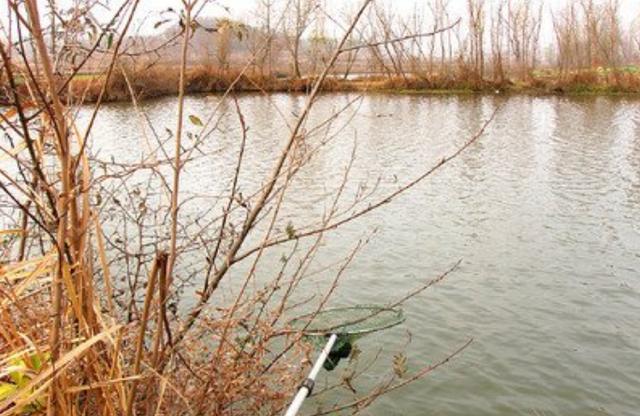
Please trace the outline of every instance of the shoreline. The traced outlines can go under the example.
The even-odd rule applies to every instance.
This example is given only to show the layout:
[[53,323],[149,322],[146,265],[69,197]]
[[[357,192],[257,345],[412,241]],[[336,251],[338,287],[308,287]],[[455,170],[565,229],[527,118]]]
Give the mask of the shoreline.
[[[588,70],[561,77],[546,76],[532,77],[527,82],[508,79],[498,82],[490,80],[474,81],[467,78],[448,74],[427,76],[411,75],[378,76],[347,79],[336,75],[326,78],[320,92],[321,94],[350,92],[372,94],[419,95],[507,95],[552,96],[619,96],[640,97],[640,74],[620,72],[603,75],[595,70]],[[186,76],[186,94],[222,94],[232,86],[235,93],[305,93],[310,91],[317,78],[313,76],[298,79],[263,76],[254,74],[243,74],[233,71],[222,71],[209,67],[193,67],[188,70]],[[159,67],[144,71],[134,71],[125,78],[122,73],[115,73],[106,89],[105,102],[131,102],[131,91],[135,92],[137,100],[141,101],[150,99],[178,95],[178,73]],[[84,76],[72,81],[69,91],[75,101],[82,97],[86,103],[96,102],[102,83],[96,81],[100,78]]]
[[[600,74],[596,71],[583,71],[562,78],[553,76],[533,77],[527,81],[505,80],[501,82],[486,80],[480,82],[449,75],[419,76],[415,75],[366,77],[347,79],[335,75],[325,79],[319,94],[343,93],[430,96],[469,96],[473,95],[557,97],[619,97],[640,98],[640,74],[622,72],[605,75]],[[234,93],[276,94],[280,93],[297,94],[310,92],[316,77],[289,78],[242,74],[232,71],[223,72],[206,67],[194,67],[187,70],[185,94],[190,95],[207,94],[211,95],[222,94],[232,86]],[[123,103],[132,101],[132,91],[138,102],[177,96],[178,88],[178,73],[161,67],[139,71],[128,71],[126,76],[121,72],[114,73],[106,87],[102,102],[107,103]],[[103,88],[102,75],[78,74],[68,85],[61,98],[69,104],[96,104]],[[1,105],[10,105],[9,97],[0,97]],[[19,87],[21,94],[28,95],[28,90],[24,84]],[[59,78],[60,86],[64,79]]]
[[[528,88],[506,89],[497,90],[485,89],[477,90],[456,88],[445,89],[383,88],[346,88],[342,89],[321,90],[318,94],[322,96],[336,94],[354,93],[366,95],[413,96],[435,97],[440,96],[493,96],[514,97],[523,96],[544,98],[549,97],[583,98],[592,97],[610,97],[640,99],[640,91],[615,91],[596,89],[580,91],[551,91],[542,89]],[[281,94],[304,95],[308,91],[292,89],[248,89],[242,88],[232,90],[235,94],[248,95],[270,95]],[[149,102],[177,96],[177,92],[164,92],[156,94],[145,93],[135,98],[140,103]],[[213,96],[223,96],[226,90],[202,90],[200,91],[191,91],[186,94],[187,98],[206,95]],[[130,103],[132,98],[111,98],[103,100],[103,103],[116,104]],[[84,100],[81,104],[94,104],[97,100]]]

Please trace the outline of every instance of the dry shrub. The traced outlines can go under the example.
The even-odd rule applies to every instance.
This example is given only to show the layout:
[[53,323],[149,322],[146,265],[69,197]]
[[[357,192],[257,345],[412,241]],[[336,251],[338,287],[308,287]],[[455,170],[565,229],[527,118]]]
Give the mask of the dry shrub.
[[[7,415],[41,412],[48,407],[50,387],[55,384],[63,414],[76,414],[80,409],[95,414],[116,414],[126,400],[126,394],[122,380],[125,361],[120,348],[128,343],[127,328],[113,323],[111,319],[101,313],[101,308],[90,286],[66,300],[62,313],[64,324],[61,329],[61,351],[54,360],[50,346],[52,280],[58,266],[54,253],[42,257],[8,264],[0,272],[0,317],[2,324],[0,335],[0,414]],[[79,269],[68,271],[68,284],[73,279],[82,279]]]
[[[385,76],[377,75],[347,80],[336,77],[327,78],[322,87],[323,92],[410,90],[492,91],[496,89],[510,89],[517,85],[517,91],[556,92],[624,92],[631,93],[640,92],[640,74],[617,70],[611,70],[604,73],[596,69],[572,71],[562,76],[555,71],[538,71],[538,74],[530,73],[526,80],[515,81],[507,77],[499,81],[488,79],[479,82],[468,65],[460,64],[452,68],[447,68],[431,73],[419,72]],[[190,93],[213,93],[224,92],[233,86],[233,90],[252,92],[262,91],[271,92],[309,92],[317,78],[312,76],[299,78],[279,78],[246,73],[239,70],[221,70],[211,65],[194,65],[186,72],[186,91]],[[178,87],[178,70],[174,67],[157,64],[150,66],[138,65],[114,72],[106,88],[103,101],[126,101],[130,99],[128,80],[133,91],[138,99],[150,98],[176,94]],[[98,99],[102,85],[102,75],[79,77],[72,82],[68,98],[77,101],[94,102]]]
[[640,75],[628,71],[616,70],[608,70],[606,71],[601,68],[597,68],[570,72],[561,76],[557,72],[550,69],[531,74],[528,81],[517,86],[517,91],[529,91],[547,93],[573,93],[577,94],[586,93],[636,93],[640,92]]
[[[182,414],[187,408],[195,414],[219,415],[236,414],[276,414],[287,404],[299,383],[307,362],[305,358],[310,351],[305,344],[287,339],[271,325],[273,315],[265,314],[264,318],[254,319],[255,307],[250,303],[236,313],[232,320],[223,319],[230,311],[220,311],[220,317],[203,319],[199,326],[184,342],[188,347],[169,363],[162,356],[171,349],[162,321],[163,306],[150,298],[150,313],[127,325],[116,325],[98,300],[105,295],[88,290],[80,297],[68,299],[63,310],[64,323],[61,336],[65,352],[56,360],[52,360],[49,345],[51,285],[57,266],[56,256],[52,253],[43,257],[6,264],[0,270],[0,317],[2,324],[0,335],[0,415],[11,415],[42,411],[47,408],[49,387],[55,383],[63,399],[59,404],[63,414],[87,414],[118,415],[125,414],[131,396],[127,387],[132,383],[137,384],[134,406],[138,414]],[[252,329],[244,339],[229,338],[223,345],[217,342],[229,328],[238,328],[252,321]],[[292,343],[286,360],[278,360],[270,351],[274,343]],[[135,373],[136,352],[143,344],[141,362],[146,363],[144,372]],[[138,335],[142,324],[148,328],[141,339]]]
[[[140,99],[157,97],[176,94],[178,90],[178,67],[159,64],[149,66],[139,64],[125,67],[112,75],[106,89],[103,101],[127,101],[131,98],[128,82],[136,97]],[[186,75],[186,92],[191,93],[224,92],[232,86],[235,91],[270,91],[281,90],[302,91],[301,87],[295,80],[290,84],[277,79],[256,75],[249,75],[238,70],[221,70],[214,66],[208,65],[195,65],[188,68]],[[82,100],[86,102],[95,102],[98,98],[102,87],[101,76],[97,75],[93,77],[80,77],[72,82],[71,96],[76,100]],[[304,84],[310,87],[311,81]]]
[[473,79],[468,77],[465,73],[441,71],[442,72],[412,74],[403,76],[391,76],[378,81],[373,81],[370,85],[372,90],[420,90],[443,91],[447,90],[456,91],[479,91],[491,87],[492,83],[487,81],[481,86],[477,85]]
[[[172,67],[168,67],[137,65],[123,65],[114,71],[107,84],[103,101],[129,101],[131,96],[129,85],[138,98],[142,99],[175,94],[178,87],[178,71]],[[97,101],[104,83],[101,73],[94,76],[76,77],[71,83],[68,99],[76,101],[91,102]]]
[[635,73],[623,71],[615,71],[608,75],[607,83],[610,85],[615,85],[616,90],[619,92],[640,93],[640,73]]

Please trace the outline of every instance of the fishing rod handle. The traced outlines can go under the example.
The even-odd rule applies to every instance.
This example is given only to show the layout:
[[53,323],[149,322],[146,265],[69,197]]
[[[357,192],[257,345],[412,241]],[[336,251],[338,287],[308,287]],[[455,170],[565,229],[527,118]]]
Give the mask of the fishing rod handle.
[[306,380],[302,384],[284,416],[296,416],[304,401],[310,394],[315,382],[315,380],[319,372],[327,358],[337,339],[337,334],[331,334],[331,335],[313,366]]

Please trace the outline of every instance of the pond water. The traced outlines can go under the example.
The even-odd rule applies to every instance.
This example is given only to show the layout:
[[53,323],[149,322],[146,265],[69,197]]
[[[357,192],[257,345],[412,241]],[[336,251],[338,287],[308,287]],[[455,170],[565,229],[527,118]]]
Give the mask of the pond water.
[[[363,338],[358,345],[367,358],[382,348],[378,361],[355,386],[360,394],[390,373],[393,353],[405,349],[410,372],[441,359],[472,337],[474,341],[460,356],[423,379],[381,398],[368,412],[377,415],[637,415],[640,405],[640,101],[624,98],[511,97],[366,95],[337,94],[321,96],[306,131],[355,99],[353,105],[309,141],[332,138],[300,173],[285,201],[282,224],[291,223],[297,228],[319,219],[330,204],[355,146],[355,155],[343,207],[360,188],[375,189],[372,202],[422,173],[473,135],[499,104],[504,105],[483,137],[458,158],[393,202],[329,234],[317,260],[318,267],[339,261],[358,241],[376,232],[354,260],[331,304],[388,303],[462,259],[461,267],[440,284],[404,305],[407,319],[403,326]],[[245,195],[269,171],[287,134],[286,123],[303,107],[304,95],[244,95],[237,98],[249,128],[245,169],[241,181]],[[198,196],[184,205],[183,216],[197,216],[209,208],[207,201],[224,192],[236,155],[240,130],[232,105],[205,145],[213,154],[195,161],[187,168],[183,182],[184,194]],[[139,120],[129,106],[108,105],[98,119],[92,150],[105,158],[136,161],[144,144]],[[146,102],[143,107],[159,135],[174,127],[175,98]],[[203,117],[220,102],[220,96],[200,96],[187,99],[187,113]],[[307,286],[301,296],[319,295],[327,286],[320,273]],[[307,409],[326,408],[345,391],[322,403],[309,403]],[[267,275],[277,270],[278,262],[265,262],[260,272]],[[276,259],[288,250],[277,248],[273,250]],[[328,378],[339,378],[340,369]]]

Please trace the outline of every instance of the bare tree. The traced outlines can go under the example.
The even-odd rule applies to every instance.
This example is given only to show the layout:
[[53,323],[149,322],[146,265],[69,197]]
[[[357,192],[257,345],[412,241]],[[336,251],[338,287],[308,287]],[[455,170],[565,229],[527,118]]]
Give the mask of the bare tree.
[[492,5],[491,30],[491,49],[492,54],[491,58],[492,66],[492,73],[494,82],[500,85],[504,84],[507,79],[505,64],[505,36],[504,13],[506,5],[506,0],[502,0],[495,4]]
[[226,72],[229,68],[230,63],[229,58],[231,50],[231,45],[235,35],[234,32],[236,30],[237,24],[229,19],[219,19],[217,23],[216,52],[217,64],[221,71]]
[[[274,28],[274,21],[276,17],[276,12],[275,10],[276,0],[260,0],[257,4],[258,27],[254,28],[248,35],[247,43],[252,55],[255,59],[256,66],[263,78],[266,74],[269,78],[273,75],[274,55],[273,51],[274,39],[276,35]],[[247,26],[251,25],[248,21]]]
[[535,68],[537,60],[539,45],[540,27],[541,29],[543,4],[541,3],[519,0],[509,0],[507,7],[507,11],[508,15],[507,20],[509,39],[509,51],[515,63],[520,79],[528,79],[531,70]]
[[302,78],[301,61],[301,52],[303,36],[314,20],[315,16],[315,12],[318,5],[316,0],[290,0],[289,5],[287,8],[286,17],[284,21],[284,31],[286,35],[287,43],[287,47],[291,55],[293,76],[297,78]]
[[471,53],[470,59],[472,63],[473,69],[474,81],[477,87],[481,87],[484,79],[484,68],[485,64],[484,60],[485,22],[485,5],[484,0],[467,0],[467,8],[469,20],[470,53]]

